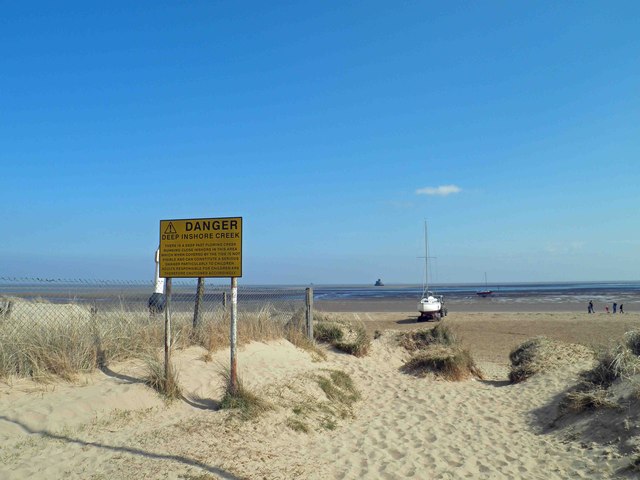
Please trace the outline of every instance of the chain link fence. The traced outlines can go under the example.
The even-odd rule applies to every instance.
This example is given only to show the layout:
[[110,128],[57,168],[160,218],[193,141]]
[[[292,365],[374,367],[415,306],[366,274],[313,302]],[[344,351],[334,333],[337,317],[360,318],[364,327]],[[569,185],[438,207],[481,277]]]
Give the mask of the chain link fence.
[[[0,377],[13,374],[35,376],[42,370],[55,372],[60,366],[52,365],[57,362],[78,363],[71,370],[88,370],[112,360],[138,356],[152,349],[161,347],[164,333],[164,302],[152,301],[154,282],[45,279],[0,277]],[[211,350],[228,346],[230,307],[230,286],[204,280],[204,288],[199,296],[196,279],[179,281],[173,279],[171,305],[173,344],[179,347],[198,345]],[[305,312],[308,308],[305,288],[239,286],[238,291],[238,337],[240,342],[259,341],[285,337],[293,332],[305,334]]]

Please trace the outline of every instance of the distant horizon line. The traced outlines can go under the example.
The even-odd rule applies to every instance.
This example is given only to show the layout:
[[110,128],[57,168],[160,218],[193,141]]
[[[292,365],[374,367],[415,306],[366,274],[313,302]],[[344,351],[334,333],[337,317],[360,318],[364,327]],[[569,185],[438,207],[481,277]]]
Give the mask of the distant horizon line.
[[[116,285],[129,284],[136,285],[153,284],[154,280],[131,279],[127,280],[119,279],[79,278],[59,278],[12,276],[0,276],[0,283],[44,283],[57,284],[107,284]],[[594,280],[530,281],[498,281],[486,283],[482,282],[431,282],[430,286],[482,286],[487,285],[491,286],[522,285],[549,285],[572,284],[629,284],[640,283],[640,279],[634,280]],[[307,286],[330,287],[374,287],[378,288],[395,287],[423,286],[423,284],[414,282],[410,283],[388,282],[376,287],[375,281],[364,283],[318,283],[314,282],[306,283],[282,283],[272,282],[266,283],[262,282],[246,283],[247,286],[271,286],[294,287]],[[205,280],[213,281],[214,284],[219,285],[230,278],[224,277],[205,277]],[[184,283],[196,282],[197,277],[173,278],[173,282]],[[242,277],[238,277],[241,283]]]

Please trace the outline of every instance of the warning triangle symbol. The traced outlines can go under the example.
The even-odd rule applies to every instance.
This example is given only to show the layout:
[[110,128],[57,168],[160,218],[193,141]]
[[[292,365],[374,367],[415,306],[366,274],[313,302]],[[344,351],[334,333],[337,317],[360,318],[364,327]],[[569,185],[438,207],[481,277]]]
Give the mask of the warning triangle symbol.
[[177,233],[171,221],[165,230],[164,233],[165,234],[173,234]]

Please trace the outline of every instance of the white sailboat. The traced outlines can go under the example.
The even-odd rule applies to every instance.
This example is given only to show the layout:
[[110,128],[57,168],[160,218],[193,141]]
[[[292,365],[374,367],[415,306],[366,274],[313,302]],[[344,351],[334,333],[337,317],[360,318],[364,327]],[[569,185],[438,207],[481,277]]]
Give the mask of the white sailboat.
[[444,302],[443,296],[435,294],[429,290],[428,279],[428,261],[429,257],[428,250],[428,243],[427,224],[425,220],[424,226],[425,234],[425,279],[423,291],[421,298],[418,304],[418,311],[420,314],[419,320],[439,320],[446,315],[446,309],[443,308]]
[[493,294],[493,291],[488,288],[486,271],[484,275],[485,277],[485,289],[480,291],[475,292],[478,296],[485,297],[489,296]]

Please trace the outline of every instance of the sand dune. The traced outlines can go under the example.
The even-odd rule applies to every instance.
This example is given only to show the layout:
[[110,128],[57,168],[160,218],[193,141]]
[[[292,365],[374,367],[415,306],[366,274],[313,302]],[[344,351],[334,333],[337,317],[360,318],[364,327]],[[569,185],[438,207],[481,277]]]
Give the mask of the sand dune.
[[[419,378],[399,372],[408,353],[398,346],[395,331],[387,330],[374,342],[370,354],[362,359],[328,350],[327,361],[314,362],[309,354],[284,341],[248,345],[240,350],[240,371],[246,386],[271,401],[275,408],[255,420],[243,421],[227,411],[215,411],[222,389],[221,366],[227,362],[227,351],[218,352],[211,363],[202,361],[203,349],[193,347],[174,355],[186,399],[168,404],[139,381],[143,373],[140,363],[128,362],[110,366],[110,370],[81,377],[75,384],[61,383],[39,385],[22,379],[0,387],[0,479],[37,478],[102,479],[137,478],[284,478],[444,478],[533,479],[612,478],[629,462],[610,446],[594,443],[584,444],[564,432],[543,432],[554,414],[559,395],[574,383],[583,364],[537,376],[521,384],[507,385],[507,357],[498,362],[480,361],[486,381],[445,382],[431,377]],[[289,421],[297,416],[291,406],[307,398],[320,397],[312,379],[329,370],[342,370],[352,377],[362,396],[352,413],[329,424],[316,417],[309,420],[310,433],[291,430]],[[506,322],[505,333],[518,326]]]

